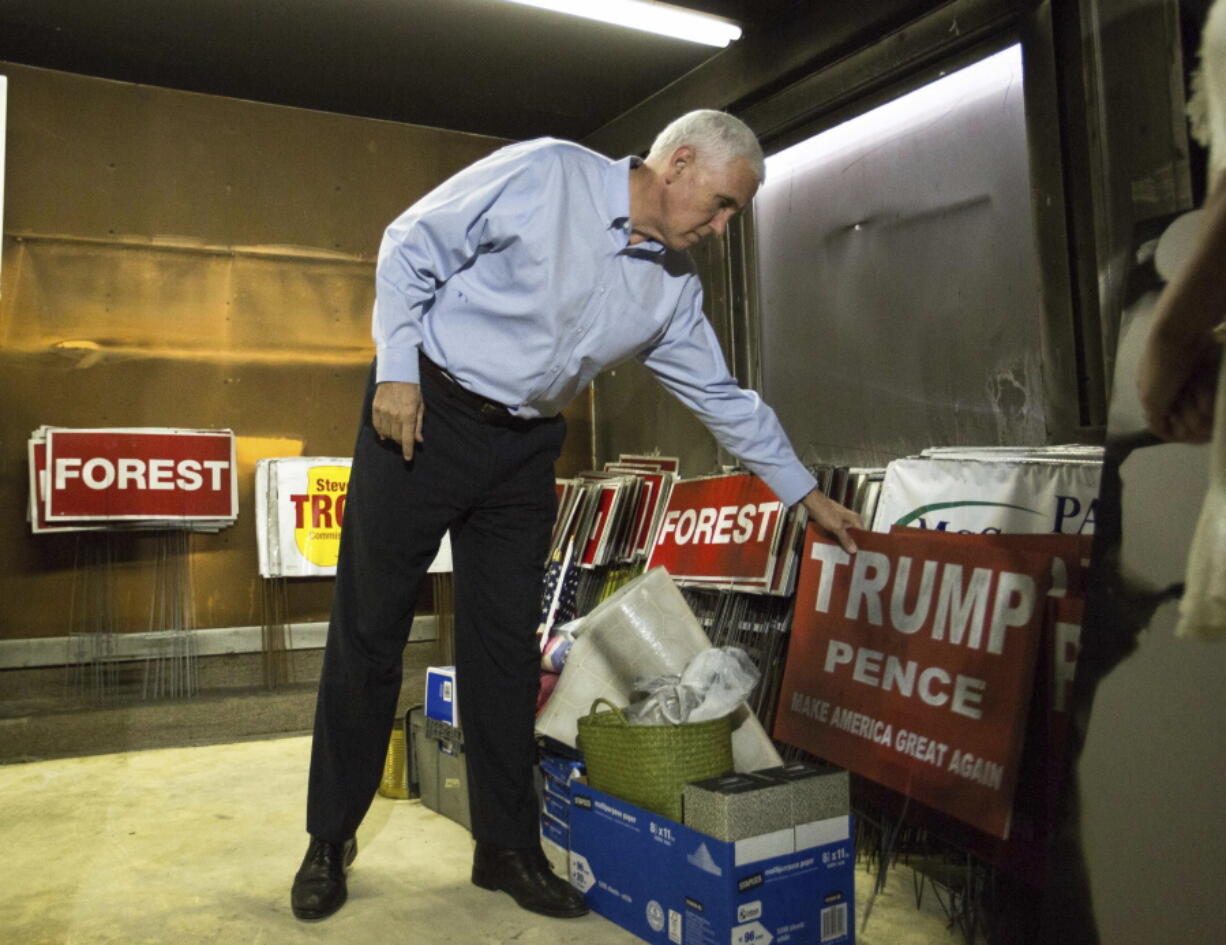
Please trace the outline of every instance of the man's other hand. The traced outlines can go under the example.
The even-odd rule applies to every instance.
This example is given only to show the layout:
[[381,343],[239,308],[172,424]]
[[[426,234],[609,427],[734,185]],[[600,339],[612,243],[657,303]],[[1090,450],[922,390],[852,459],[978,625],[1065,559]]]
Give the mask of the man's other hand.
[[810,517],[827,536],[833,538],[850,554],[856,553],[857,547],[849,532],[850,528],[863,530],[864,526],[860,515],[850,510],[814,489],[801,500]]
[[416,443],[423,442],[422,427],[425,410],[419,384],[404,382],[382,382],[377,385],[372,407],[372,423],[380,439],[391,439],[401,445],[405,461],[412,460]]

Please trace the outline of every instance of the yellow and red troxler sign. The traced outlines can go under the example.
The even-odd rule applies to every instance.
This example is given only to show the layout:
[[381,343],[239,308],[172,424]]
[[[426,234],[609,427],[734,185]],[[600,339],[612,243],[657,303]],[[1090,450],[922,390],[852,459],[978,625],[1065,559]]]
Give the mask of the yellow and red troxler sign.
[[[342,529],[347,503],[351,459],[347,457],[281,457],[260,460],[256,467],[256,516],[260,573],[265,578],[327,576],[336,574]],[[430,571],[451,571],[450,544],[445,535],[440,550]]]
[[323,568],[334,568],[338,562],[341,529],[348,486],[350,468],[348,464],[308,465],[305,470],[306,486],[305,491],[289,493],[287,498],[293,509],[293,545],[309,564]]

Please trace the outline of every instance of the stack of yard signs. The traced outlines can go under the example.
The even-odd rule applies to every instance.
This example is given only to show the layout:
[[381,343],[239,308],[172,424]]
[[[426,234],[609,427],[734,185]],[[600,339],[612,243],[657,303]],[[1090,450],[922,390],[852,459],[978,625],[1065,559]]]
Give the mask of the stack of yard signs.
[[108,699],[119,684],[118,664],[127,657],[119,652],[115,623],[112,533],[116,531],[157,530],[150,598],[150,631],[143,640],[146,647],[142,695],[147,698],[192,696],[197,690],[196,649],[189,532],[215,532],[232,525],[239,514],[234,435],[231,430],[197,430],[166,428],[118,428],[84,429],[44,426],[33,432],[28,443],[29,489],[28,516],[33,533],[91,532],[78,537],[78,565],[72,575],[70,634],[70,677],[79,694]]
[[583,472],[557,483],[558,508],[548,561],[539,632],[543,646],[553,628],[584,612],[628,578],[641,573],[667,500],[676,478],[677,458],[623,455],[615,462],[606,463],[604,470]]
[[33,432],[28,444],[29,483],[29,520],[34,533],[110,529],[167,529],[215,532],[232,524],[238,515],[238,500],[234,436],[231,430],[191,430],[167,428],[126,428],[80,429],[43,426]]

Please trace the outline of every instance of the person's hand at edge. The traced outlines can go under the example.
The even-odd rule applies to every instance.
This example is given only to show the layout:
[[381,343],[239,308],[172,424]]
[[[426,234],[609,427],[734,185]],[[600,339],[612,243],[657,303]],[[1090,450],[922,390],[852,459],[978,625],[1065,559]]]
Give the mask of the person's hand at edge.
[[815,488],[802,498],[801,503],[807,511],[811,520],[828,536],[838,541],[842,548],[850,554],[856,553],[857,547],[849,532],[852,529],[865,529],[860,515],[826,496]]

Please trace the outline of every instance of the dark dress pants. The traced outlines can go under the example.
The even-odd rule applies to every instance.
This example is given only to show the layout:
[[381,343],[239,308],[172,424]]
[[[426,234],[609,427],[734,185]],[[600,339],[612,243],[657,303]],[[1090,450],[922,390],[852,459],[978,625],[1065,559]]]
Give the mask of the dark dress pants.
[[413,461],[405,463],[399,444],[379,440],[370,420],[375,377],[372,369],[350,476],[332,610],[316,712],[308,794],[307,829],[314,837],[338,843],[353,835],[368,809],[381,777],[402,678],[402,658],[420,585],[447,529],[451,529],[456,605],[455,623],[458,702],[467,757],[472,831],[478,842],[523,849],[539,842],[538,805],[533,782],[535,705],[539,681],[539,651],[536,639],[543,572],[556,510],[554,465],[566,431],[562,417],[527,422],[496,418],[492,422],[448,387],[426,374],[421,378],[425,412],[422,443],[416,444]]

